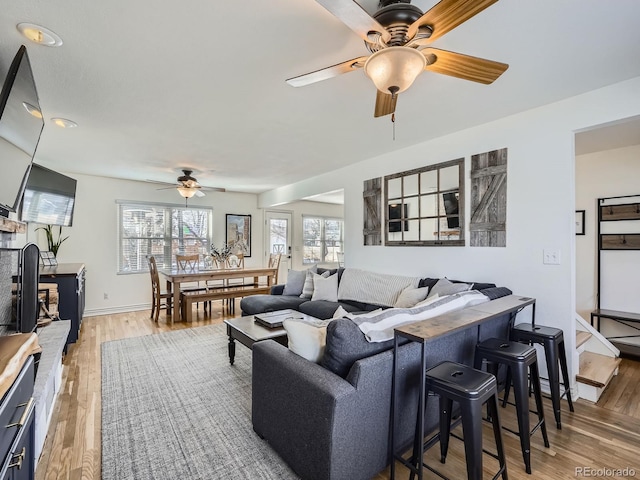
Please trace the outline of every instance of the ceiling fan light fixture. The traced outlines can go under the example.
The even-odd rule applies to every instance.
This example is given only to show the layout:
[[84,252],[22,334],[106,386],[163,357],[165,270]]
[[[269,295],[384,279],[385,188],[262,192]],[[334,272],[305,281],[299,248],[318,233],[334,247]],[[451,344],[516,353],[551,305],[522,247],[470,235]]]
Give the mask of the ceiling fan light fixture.
[[184,186],[178,186],[177,189],[181,196],[185,198],[192,198],[195,194],[196,193],[196,189],[195,188],[191,188]]
[[417,77],[424,69],[426,65],[426,60],[423,54],[414,48],[402,46],[384,48],[376,52],[369,57],[365,63],[364,68],[366,74],[373,82],[378,90],[384,93],[394,92],[401,93],[410,87]]

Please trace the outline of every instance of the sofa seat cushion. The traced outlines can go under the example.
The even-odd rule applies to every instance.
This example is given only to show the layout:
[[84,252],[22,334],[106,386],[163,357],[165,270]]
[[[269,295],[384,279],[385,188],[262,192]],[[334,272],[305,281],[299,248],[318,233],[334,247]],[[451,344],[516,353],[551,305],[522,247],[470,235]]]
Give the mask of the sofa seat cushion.
[[244,315],[250,315],[286,309],[290,309],[299,310],[300,303],[301,304],[308,301],[297,296],[281,295],[268,295],[253,295],[245,297],[241,300],[241,309]]
[[303,300],[304,303],[300,304],[297,310],[308,315],[315,317],[322,320],[333,318],[335,311],[341,306],[348,312],[358,312],[363,310],[347,302],[334,302],[322,300],[316,301]]

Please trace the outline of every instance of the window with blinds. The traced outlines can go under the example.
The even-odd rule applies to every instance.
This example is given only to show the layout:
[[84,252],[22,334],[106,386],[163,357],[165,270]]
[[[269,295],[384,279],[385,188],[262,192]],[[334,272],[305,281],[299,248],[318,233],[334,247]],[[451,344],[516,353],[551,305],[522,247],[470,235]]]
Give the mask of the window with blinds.
[[119,239],[118,272],[122,274],[148,272],[147,256],[154,255],[159,268],[167,268],[175,264],[175,254],[200,254],[207,253],[211,244],[212,230],[212,208],[192,208],[170,205],[122,202],[118,206]]
[[339,262],[339,253],[343,253],[343,221],[340,219],[317,217],[303,216],[303,263],[307,264],[333,262]]

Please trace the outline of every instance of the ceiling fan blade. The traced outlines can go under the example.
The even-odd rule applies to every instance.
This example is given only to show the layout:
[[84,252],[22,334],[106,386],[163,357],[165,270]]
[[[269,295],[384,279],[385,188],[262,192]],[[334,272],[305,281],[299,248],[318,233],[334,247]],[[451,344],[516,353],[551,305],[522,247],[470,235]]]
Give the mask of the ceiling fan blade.
[[503,63],[466,55],[449,51],[431,48],[421,50],[427,59],[428,63],[425,68],[426,70],[484,84],[492,84],[502,73],[508,69],[509,65]]
[[371,41],[368,35],[371,32],[378,32],[386,43],[390,38],[390,34],[381,24],[372,17],[359,5],[352,0],[317,0],[321,5],[366,41]]
[[417,43],[428,43],[442,36],[498,1],[499,0],[442,0],[424,14],[409,27],[407,34],[407,38],[413,38],[417,33],[420,26],[427,25],[431,27],[433,31],[429,38],[422,39]]
[[379,117],[394,113],[395,112],[398,95],[393,96],[389,94],[384,93],[376,89],[377,94],[375,107],[374,112],[374,117]]
[[304,86],[321,81],[346,73],[356,70],[363,67],[365,62],[368,57],[365,56],[356,58],[319,70],[295,77],[285,80],[290,85],[296,87]]
[[202,186],[201,189],[205,191],[212,192],[226,192],[226,189],[221,187],[216,187]]
[[149,179],[145,179],[144,182],[151,183],[153,183],[161,185],[171,186],[175,187],[176,185],[175,183],[160,181]]

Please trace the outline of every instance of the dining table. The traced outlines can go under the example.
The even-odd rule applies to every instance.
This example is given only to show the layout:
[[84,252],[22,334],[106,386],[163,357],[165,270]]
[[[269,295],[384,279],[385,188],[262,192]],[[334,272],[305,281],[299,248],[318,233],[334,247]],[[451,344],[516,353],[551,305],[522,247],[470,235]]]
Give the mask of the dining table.
[[[171,293],[173,298],[172,322],[177,322],[181,320],[180,296],[181,291],[180,286],[185,283],[244,278],[252,278],[257,291],[259,285],[264,287],[264,285],[271,286],[275,283],[277,268],[262,267],[254,268],[192,268],[182,269],[173,267],[171,268],[158,269],[159,273],[165,277],[167,293]],[[260,283],[260,278],[265,278],[264,282]]]

